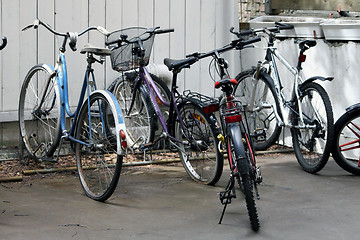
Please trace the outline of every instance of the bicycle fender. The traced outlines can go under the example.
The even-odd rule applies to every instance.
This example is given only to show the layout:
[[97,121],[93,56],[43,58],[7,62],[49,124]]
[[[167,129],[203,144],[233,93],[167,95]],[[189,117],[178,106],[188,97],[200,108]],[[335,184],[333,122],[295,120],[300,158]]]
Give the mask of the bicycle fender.
[[356,103],[356,104],[350,106],[345,109],[347,113],[348,112],[352,112],[352,111],[360,109],[360,103]]
[[261,69],[259,74],[260,74],[259,78],[261,78],[268,83],[271,87],[271,88],[275,88],[274,83],[274,81],[268,73],[267,73],[265,68],[263,68]]
[[[125,123],[123,117],[123,115],[117,100],[115,96],[110,92],[106,90],[95,90],[95,91],[91,93],[91,95],[95,94],[98,92],[105,96],[111,107],[115,109],[117,114],[113,116],[115,120],[116,124],[115,125],[117,137],[117,154],[123,156],[127,155],[126,154],[126,150],[122,150],[122,147],[120,137],[120,131],[123,130],[126,134],[126,128]],[[85,100],[84,104],[87,104]]]
[[301,85],[311,82],[316,81],[314,80],[327,81],[331,81],[335,78],[333,77],[325,77],[327,78],[319,76],[315,76],[310,78],[309,78],[302,83]]
[[234,146],[234,150],[236,154],[237,158],[237,164],[238,170],[240,174],[244,174],[249,173],[249,165],[247,161],[244,146],[242,139],[242,135],[241,133],[240,126],[236,123],[230,123],[232,124],[228,124],[229,129],[229,133],[232,139]]

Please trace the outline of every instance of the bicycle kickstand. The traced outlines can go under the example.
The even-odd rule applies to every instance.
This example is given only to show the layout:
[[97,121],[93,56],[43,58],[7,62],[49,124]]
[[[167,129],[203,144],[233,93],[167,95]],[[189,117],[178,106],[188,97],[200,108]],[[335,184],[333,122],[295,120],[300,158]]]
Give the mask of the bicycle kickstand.
[[[224,206],[220,219],[218,224],[221,224],[227,207],[227,205],[231,203],[231,199],[236,197],[234,185],[234,181],[233,177],[231,177],[228,184],[227,189],[226,187],[225,191],[221,192],[219,197],[221,202]],[[226,199],[226,201],[225,202],[222,200]]]

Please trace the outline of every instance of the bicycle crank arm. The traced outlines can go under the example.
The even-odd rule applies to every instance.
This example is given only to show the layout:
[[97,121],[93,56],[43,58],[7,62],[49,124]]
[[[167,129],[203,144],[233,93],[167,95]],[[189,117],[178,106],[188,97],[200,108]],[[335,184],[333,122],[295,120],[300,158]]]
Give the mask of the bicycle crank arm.
[[286,124],[286,127],[298,129],[315,129],[318,127],[315,125],[300,125]]

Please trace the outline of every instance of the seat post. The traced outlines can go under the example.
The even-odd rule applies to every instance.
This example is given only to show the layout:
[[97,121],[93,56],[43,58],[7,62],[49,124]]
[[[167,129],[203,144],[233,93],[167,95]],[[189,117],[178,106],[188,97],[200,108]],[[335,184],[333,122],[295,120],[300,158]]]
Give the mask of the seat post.
[[173,134],[175,133],[171,132],[173,129],[173,119],[175,115],[174,114],[175,94],[177,91],[177,78],[178,74],[180,71],[176,69],[175,69],[171,72],[173,72],[172,82],[171,89],[170,94],[171,92],[170,100],[169,115],[167,125],[168,129],[172,135]]

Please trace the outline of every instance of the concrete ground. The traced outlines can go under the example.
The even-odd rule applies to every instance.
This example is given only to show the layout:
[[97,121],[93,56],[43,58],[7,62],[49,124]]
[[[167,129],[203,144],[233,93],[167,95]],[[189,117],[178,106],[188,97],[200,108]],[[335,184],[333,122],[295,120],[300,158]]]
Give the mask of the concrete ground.
[[251,230],[244,201],[240,194],[227,209],[222,225],[217,224],[223,207],[218,200],[218,193],[223,190],[228,178],[228,170],[224,170],[221,180],[215,187],[201,185],[190,180],[181,166],[160,166],[128,168],[127,173],[122,175],[116,191],[106,203],[95,202],[85,196],[75,175],[67,174],[60,178],[39,178],[34,181],[18,183],[3,183],[0,187],[0,239],[126,239],[252,239],[323,239],[359,239],[358,225],[360,218],[360,204],[356,204],[360,198],[359,177],[353,176],[339,168],[333,160],[317,175],[308,174],[301,170],[293,154],[273,154],[266,156],[258,156],[258,161],[263,173],[264,181],[259,188],[261,198],[257,203],[261,226],[260,232],[255,233]]

